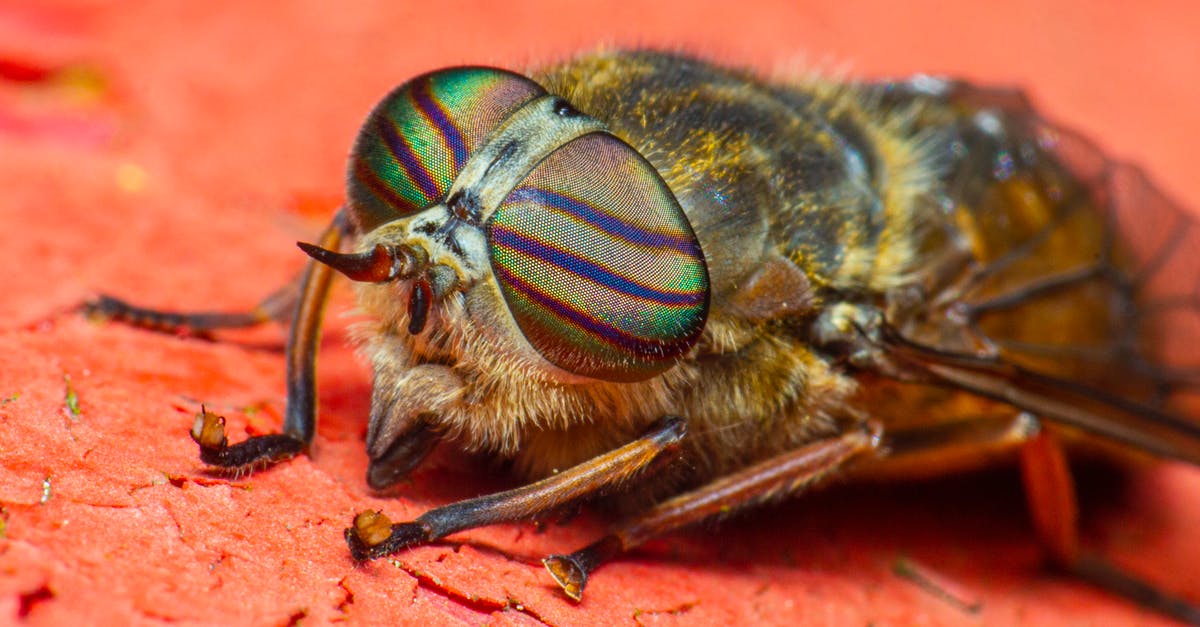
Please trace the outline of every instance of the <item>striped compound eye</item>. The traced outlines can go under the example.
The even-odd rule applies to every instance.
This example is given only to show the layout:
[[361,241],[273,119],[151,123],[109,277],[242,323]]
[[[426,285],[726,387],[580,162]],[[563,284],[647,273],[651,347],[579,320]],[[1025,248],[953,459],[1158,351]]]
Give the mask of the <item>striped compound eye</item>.
[[395,89],[378,104],[368,117],[359,133],[349,161],[348,188],[350,214],[359,231],[365,233],[382,224],[424,209],[441,201],[471,154],[501,122],[524,103],[544,93],[542,87],[522,76],[495,68],[464,67],[442,70],[420,76]]
[[487,225],[492,266],[506,302],[524,336],[543,357],[565,371],[602,380],[639,381],[664,371],[695,344],[704,327],[708,306],[708,276],[700,246],[676,199],[651,165],[628,145],[608,133],[592,133],[571,141],[542,160],[496,209]]

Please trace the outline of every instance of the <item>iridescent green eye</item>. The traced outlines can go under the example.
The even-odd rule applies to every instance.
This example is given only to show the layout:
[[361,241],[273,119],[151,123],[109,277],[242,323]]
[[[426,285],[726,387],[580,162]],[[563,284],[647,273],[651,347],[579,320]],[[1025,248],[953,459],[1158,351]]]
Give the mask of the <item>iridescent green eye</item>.
[[367,232],[379,225],[428,207],[442,200],[470,155],[496,126],[524,103],[545,92],[537,84],[517,74],[492,68],[464,67],[443,70],[420,76],[394,90],[377,105],[361,128],[349,161],[348,186],[350,215],[361,232]]
[[566,371],[603,380],[632,381],[646,379],[666,369],[693,346],[704,327],[708,305],[708,274],[699,244],[679,204],[657,173],[634,149],[608,133],[592,133],[570,142],[543,159],[502,203],[488,221],[488,232],[492,267],[516,323],[533,347],[547,360]]

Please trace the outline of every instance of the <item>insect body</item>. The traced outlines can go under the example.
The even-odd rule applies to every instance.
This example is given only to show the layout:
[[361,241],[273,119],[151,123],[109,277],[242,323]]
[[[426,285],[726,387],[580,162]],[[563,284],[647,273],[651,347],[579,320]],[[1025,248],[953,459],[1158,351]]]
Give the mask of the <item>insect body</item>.
[[[1179,403],[1198,381],[1166,344],[1180,317],[1195,319],[1195,303],[1162,295],[1163,276],[1177,271],[1195,237],[1192,224],[1131,170],[1113,166],[1075,136],[1043,123],[1018,94],[925,78],[900,83],[768,82],[693,59],[645,51],[591,55],[526,76],[489,68],[452,68],[417,77],[390,93],[367,118],[350,157],[347,203],[318,245],[300,245],[314,260],[302,282],[289,345],[289,407],[283,433],[228,446],[218,417],[202,413],[193,432],[208,463],[229,468],[275,461],[302,451],[314,434],[313,367],[320,316],[332,268],[356,281],[361,307],[372,316],[359,335],[375,371],[368,438],[369,484],[382,489],[405,475],[440,441],[507,459],[531,485],[451,505],[395,526],[377,512],[362,513],[345,535],[355,558],[369,559],[474,526],[535,517],[590,495],[649,504],[591,547],[545,560],[566,593],[578,599],[591,569],[622,551],[669,529],[800,491],[833,475],[939,473],[980,463],[992,452],[1020,448],[1038,529],[1053,555],[1068,566],[1080,561],[1073,531],[1074,505],[1060,443],[1080,438],[1200,463],[1200,431]],[[1169,237],[1137,244],[1116,238],[1130,203],[1144,221],[1174,220]],[[118,315],[129,306],[105,301]]]

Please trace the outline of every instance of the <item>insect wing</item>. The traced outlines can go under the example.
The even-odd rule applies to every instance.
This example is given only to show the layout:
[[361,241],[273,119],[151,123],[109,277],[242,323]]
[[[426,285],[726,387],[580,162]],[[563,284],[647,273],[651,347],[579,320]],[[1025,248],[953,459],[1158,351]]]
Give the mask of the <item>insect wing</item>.
[[948,97],[960,107],[993,119],[975,119],[959,128],[957,152],[967,155],[947,181],[971,260],[967,271],[942,289],[929,308],[944,313],[928,317],[938,323],[892,328],[884,342],[888,353],[896,360],[946,383],[1015,405],[1045,419],[1113,439],[1159,455],[1200,463],[1200,422],[1196,421],[1200,378],[1200,232],[1195,219],[1155,187],[1138,168],[1110,160],[1086,138],[1041,119],[1018,93],[956,85]]

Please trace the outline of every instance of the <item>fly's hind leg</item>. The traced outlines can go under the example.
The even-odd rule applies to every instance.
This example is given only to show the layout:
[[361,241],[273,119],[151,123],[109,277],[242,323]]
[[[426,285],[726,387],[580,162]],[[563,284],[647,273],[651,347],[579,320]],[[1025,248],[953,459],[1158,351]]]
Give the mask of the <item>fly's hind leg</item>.
[[867,468],[867,476],[907,476],[915,469],[950,468],[980,457],[1002,456],[1007,451],[1017,450],[1030,518],[1035,532],[1051,563],[1058,569],[1076,576],[1091,584],[1174,618],[1200,625],[1200,610],[1183,600],[1164,593],[1148,583],[1120,570],[1098,556],[1085,551],[1080,544],[1076,492],[1065,452],[1053,428],[1045,426],[1031,414],[1022,412],[1010,418],[991,416],[890,434],[884,441],[888,454]]
[[[316,409],[315,366],[323,315],[333,274],[329,267],[310,260],[299,277],[272,294],[251,310],[243,312],[170,312],[137,307],[115,298],[104,296],[82,307],[85,314],[94,317],[108,318],[163,331],[206,331],[253,326],[270,320],[291,321],[287,352],[287,406],[282,432],[253,437],[231,446],[226,439],[223,416],[201,410],[190,433],[199,446],[201,460],[210,466],[237,471],[271,464],[290,458],[303,451],[310,445],[315,432]],[[328,250],[337,250],[351,230],[344,211],[339,211],[331,224],[320,236],[319,245]]]
[[856,428],[832,439],[821,440],[777,456],[716,480],[697,489],[671,498],[655,506],[648,511],[620,523],[599,541],[569,555],[552,555],[542,562],[569,597],[580,600],[589,575],[597,567],[616,556],[664,533],[705,520],[727,515],[735,511],[762,504],[800,492],[818,483],[859,455],[875,450],[879,446],[880,432],[876,427]]
[[989,417],[890,434],[886,441],[888,456],[879,460],[878,468],[872,467],[868,476],[903,476],[913,469],[954,467],[967,460],[1000,455],[1017,448],[1029,514],[1034,530],[1050,561],[1057,569],[1158,612],[1194,624],[1200,624],[1200,610],[1187,602],[1163,592],[1152,585],[1118,569],[1096,555],[1086,552],[1080,544],[1076,493],[1066,455],[1053,428],[1042,424],[1033,414],[1022,412],[1011,418]]
[[1041,430],[1022,446],[1020,458],[1022,476],[1031,517],[1036,532],[1055,566],[1092,584],[1184,622],[1200,625],[1200,609],[1184,600],[1173,596],[1140,579],[1121,570],[1099,556],[1085,552],[1080,545],[1078,534],[1078,510],[1074,485],[1062,445],[1051,430]]

